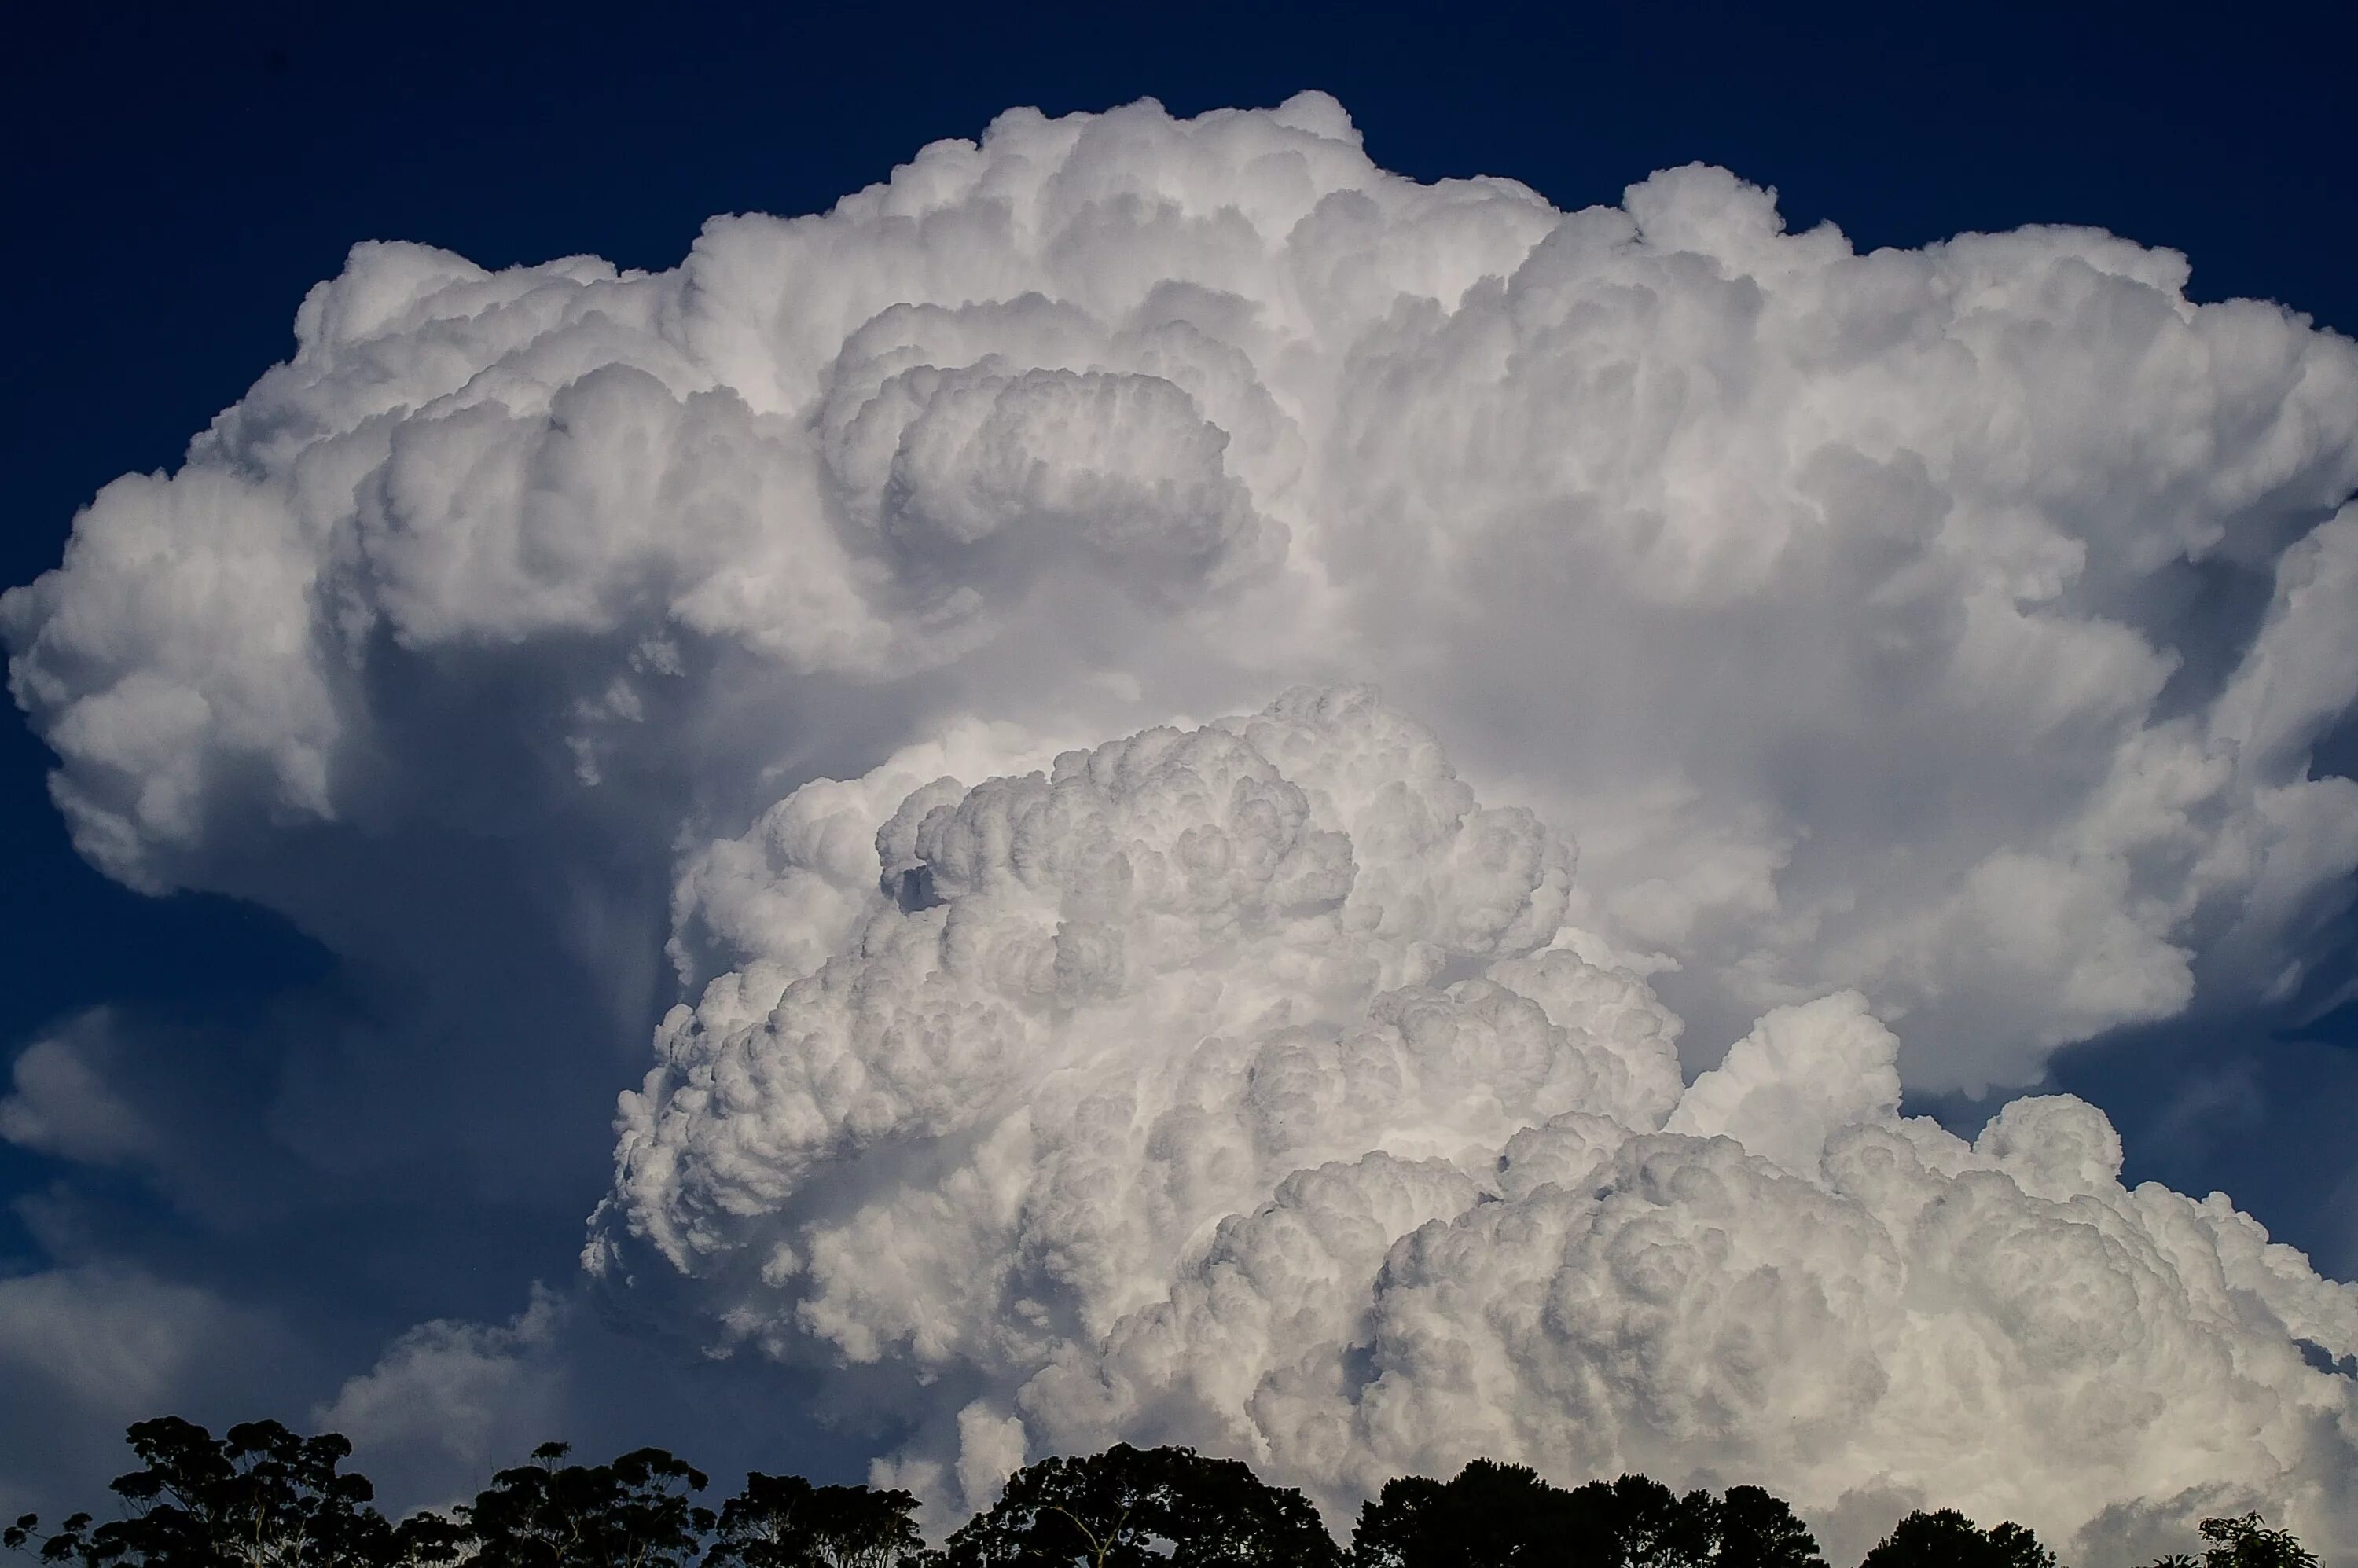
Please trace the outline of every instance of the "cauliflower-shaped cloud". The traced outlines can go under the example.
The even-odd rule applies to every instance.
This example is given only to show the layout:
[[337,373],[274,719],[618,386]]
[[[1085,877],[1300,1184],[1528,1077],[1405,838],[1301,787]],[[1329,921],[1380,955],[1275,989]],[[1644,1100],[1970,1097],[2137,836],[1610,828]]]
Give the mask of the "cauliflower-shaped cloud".
[[[1974,1143],[1900,1112],[1897,1039],[1851,990],[1774,1010],[1691,1086],[1679,1077],[1678,1023],[1635,973],[1580,957],[1587,935],[1566,929],[1573,850],[1526,811],[1483,808],[1424,732],[1357,689],[1299,689],[1249,718],[1139,732],[1015,777],[918,783],[907,758],[860,782],[809,784],[764,817],[760,881],[827,884],[805,926],[741,926],[747,961],[665,1021],[655,1070],[623,1101],[615,1190],[595,1222],[588,1260],[614,1286],[684,1279],[717,1344],[802,1362],[865,1364],[868,1388],[941,1389],[885,1474],[979,1502],[1014,1454],[1160,1439],[1240,1454],[1340,1508],[1402,1471],[1443,1472],[1486,1454],[1572,1478],[1637,1467],[1676,1482],[1765,1481],[1840,1533],[1898,1498],[2023,1519],[2100,1562],[2125,1552],[2125,1523],[2260,1498],[2338,1551],[2358,1539],[2345,1498],[2358,1458],[2358,1388],[2334,1360],[2358,1353],[2358,1291],[2324,1281],[2224,1201],[2121,1185],[2122,1145],[2099,1110],[2065,1096],[2007,1104]],[[723,889],[713,853],[682,884],[687,924]]]
[[[2358,349],[2273,304],[2190,302],[2184,258],[2083,229],[2039,228],[1861,254],[1833,227],[1787,233],[1769,193],[1700,166],[1653,175],[1612,205],[1566,213],[1502,178],[1418,184],[1374,167],[1337,104],[1307,93],[1269,113],[1004,114],[979,142],[943,142],[821,216],[716,218],[677,269],[641,275],[579,257],[495,273],[418,244],[368,243],[302,304],[295,351],[194,441],[178,472],[117,480],[81,515],[62,567],[0,601],[15,694],[61,759],[54,788],[86,855],[135,886],[226,888],[329,927],[380,860],[403,874],[488,836],[568,862],[581,819],[634,867],[775,798],[773,778],[860,773],[949,718],[1098,735],[1251,703],[1294,680],[1373,680],[1443,728],[1462,763],[1581,831],[1589,854],[1576,920],[1721,1038],[1768,1008],[1851,986],[1907,1025],[1906,1076],[1930,1087],[2033,1081],[2051,1047],[2199,1003],[2309,1005],[2326,992],[2358,846],[2358,789],[2311,768],[2357,694]],[[643,877],[572,878],[564,918],[625,928]],[[353,871],[330,898],[281,873],[330,838]]]
[[[980,1487],[1023,1449],[1162,1432],[1249,1453],[1337,1501],[1387,1469],[1493,1451],[1565,1473],[1621,1464],[1779,1485],[1833,1527],[1920,1493],[2110,1541],[2186,1510],[2275,1498],[2320,1541],[2346,1541],[2352,1300],[2220,1200],[2123,1188],[2111,1130],[2076,1101],[2017,1101],[1972,1145],[1898,1113],[1899,1091],[2036,1083],[2056,1047],[2196,1008],[2314,1011],[2346,982],[2358,786],[2340,775],[2358,681],[2358,347],[2273,304],[2193,301],[2185,258],[2084,229],[2037,228],[1863,254],[1832,226],[1788,233],[1770,193],[1701,166],[1653,174],[1612,204],[1563,212],[1509,179],[1416,183],[1374,166],[1339,105],[1310,93],[1267,113],[1008,114],[815,216],[717,218],[676,269],[639,274],[581,256],[494,273],[424,245],[363,244],[299,308],[294,350],[161,473],[102,488],[53,571],[0,597],[13,695],[59,759],[51,787],[85,856],[128,884],[257,898],[332,947],[416,1024],[304,1055],[297,1129],[324,1159],[463,1163],[487,1192],[572,1175],[503,1131],[606,1077],[678,983],[589,1255],[609,1279],[678,1293],[732,1346],[846,1364],[913,1434],[895,1465],[925,1486]],[[25,1140],[153,1161],[168,1129],[81,1126],[52,1104],[95,1049],[19,1076]]]

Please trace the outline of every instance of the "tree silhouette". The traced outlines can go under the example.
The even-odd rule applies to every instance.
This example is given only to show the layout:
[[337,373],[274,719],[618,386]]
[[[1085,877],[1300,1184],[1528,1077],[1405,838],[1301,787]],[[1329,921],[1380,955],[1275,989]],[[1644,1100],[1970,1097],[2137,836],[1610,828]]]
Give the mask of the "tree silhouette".
[[[959,1528],[942,1552],[926,1549],[912,1494],[756,1473],[716,1512],[693,1502],[708,1477],[663,1449],[643,1447],[600,1466],[568,1464],[565,1444],[543,1444],[527,1465],[499,1471],[469,1505],[391,1523],[374,1507],[370,1481],[341,1468],[352,1445],[337,1433],[301,1437],[274,1421],[234,1425],[222,1437],[176,1416],[136,1422],[125,1434],[141,1467],[110,1482],[124,1514],[103,1525],[79,1512],[48,1534],[31,1513],[0,1532],[0,1546],[64,1568],[1827,1568],[1815,1540],[1785,1502],[1756,1486],[1682,1494],[1640,1475],[1558,1487],[1527,1467],[1476,1459],[1450,1480],[1398,1477],[1361,1508],[1349,1554],[1340,1551],[1301,1491],[1270,1487],[1244,1465],[1175,1447],[1116,1446],[1096,1455],[1048,1458],[1012,1474],[998,1504]],[[1859,1568],[2056,1568],[2056,1560],[2029,1530],[2010,1521],[1985,1530],[1954,1509],[1910,1512],[1867,1555]],[[2249,1514],[2201,1520],[2203,1554],[2163,1557],[2150,1568],[2320,1568],[2295,1536]]]
[[1562,1555],[1569,1543],[1593,1532],[1584,1530],[1570,1495],[1523,1466],[1476,1459],[1447,1483],[1419,1476],[1388,1481],[1377,1499],[1363,1505],[1353,1536],[1353,1558],[1361,1568],[1477,1568]]
[[1711,1560],[1715,1568],[1826,1568],[1817,1542],[1783,1500],[1757,1487],[1739,1485],[1729,1487],[1716,1508],[1715,1538]]
[[500,1471],[472,1504],[456,1509],[473,1563],[484,1568],[683,1568],[697,1559],[701,1539],[717,1522],[709,1510],[691,1506],[687,1494],[703,1489],[708,1477],[661,1448],[636,1449],[603,1466],[566,1465],[567,1444],[551,1443],[535,1449],[532,1465]]
[[1909,1514],[1863,1561],[1860,1568],[2055,1568],[2055,1559],[2028,1529],[2009,1521],[1985,1531],[1952,1509],[1929,1513],[1920,1510]]
[[[125,1518],[93,1527],[89,1514],[73,1515],[38,1549],[43,1561],[96,1565],[128,1562],[160,1568],[323,1568],[357,1562],[395,1562],[396,1532],[370,1504],[373,1489],[363,1476],[339,1473],[352,1445],[338,1433],[302,1439],[275,1421],[241,1423],[216,1440],[207,1429],[174,1416],[135,1423],[126,1435],[143,1467],[114,1479],[110,1487],[130,1509]],[[38,1517],[27,1515],[0,1537],[10,1548],[23,1548],[38,1530]]]
[[1706,1492],[1693,1491],[1682,1497],[1644,1476],[1625,1475],[1612,1483],[1590,1482],[1570,1493],[1574,1517],[1596,1561],[1621,1568],[1701,1568],[1712,1561],[1719,1532],[1718,1505]]
[[2267,1528],[2262,1517],[2255,1512],[2236,1517],[2204,1519],[2198,1527],[2204,1539],[2213,1543],[2200,1559],[2180,1553],[2159,1559],[2152,1568],[2317,1568],[2317,1560],[2289,1531]]
[[1724,1501],[1699,1490],[1681,1496],[1645,1476],[1631,1475],[1568,1490],[1551,1485],[1527,1467],[1476,1459],[1447,1484],[1419,1476],[1388,1482],[1376,1500],[1363,1506],[1353,1540],[1353,1557],[1359,1568],[1498,1568],[1524,1563],[1572,1562],[1598,1568],[1825,1568],[1814,1541],[1782,1502],[1756,1487],[1734,1487]]
[[751,1473],[741,1494],[726,1501],[718,1518],[717,1540],[704,1561],[708,1568],[736,1563],[746,1568],[896,1568],[923,1563],[931,1558],[913,1517],[918,1500],[907,1491],[838,1486],[815,1487],[802,1477]]
[[1093,1457],[1046,1459],[1012,1475],[999,1503],[952,1535],[946,1555],[949,1568],[993,1568],[1082,1563],[1092,1568],[1188,1568],[1238,1564],[1337,1568],[1342,1557],[1310,1503],[1298,1490],[1271,1488],[1240,1463],[1206,1458],[1186,1448],[1136,1449],[1123,1444]]

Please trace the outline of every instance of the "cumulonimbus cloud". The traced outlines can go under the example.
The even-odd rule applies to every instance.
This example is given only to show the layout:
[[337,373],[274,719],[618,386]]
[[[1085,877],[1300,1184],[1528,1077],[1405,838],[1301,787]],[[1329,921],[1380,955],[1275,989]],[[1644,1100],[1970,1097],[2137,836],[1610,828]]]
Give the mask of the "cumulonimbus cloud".
[[[303,304],[296,352],[196,441],[178,473],[118,480],[80,518],[65,566],[5,601],[15,691],[62,759],[56,789],[86,853],[138,886],[215,885],[286,827],[487,811],[448,787],[450,715],[493,690],[555,769],[500,753],[489,793],[648,786],[630,815],[661,844],[690,804],[750,808],[763,767],[862,771],[938,713],[1113,729],[1257,703],[1291,678],[1370,678],[1443,729],[1462,762],[1576,827],[1590,854],[1580,918],[1723,1032],[1766,1007],[1848,984],[1909,1023],[1910,1081],[1963,1087],[2030,1078],[2048,1047],[2189,1004],[2297,994],[2358,853],[2358,798],[2308,764],[2358,687],[2351,613],[2358,477],[2358,351],[2275,305],[2189,303],[2183,260],[2088,230],[2037,229],[1860,255],[1831,227],[1785,233],[1768,194],[1703,167],[1653,176],[1617,206],[1565,213],[1501,179],[1419,185],[1374,168],[1332,102],[1307,94],[1270,114],[1004,115],[979,144],[945,142],[822,217],[716,219],[679,269],[627,276],[587,258],[493,274],[418,245],[367,245]],[[825,756],[809,710],[845,683],[871,693],[872,731]]]
[[[1875,1434],[1897,1487],[1910,1476],[2054,1520],[2058,1476],[2125,1508],[2213,1475],[2320,1496],[2347,1382],[2299,1364],[2299,1341],[2350,1355],[2347,1303],[2220,1206],[2123,1189],[2084,1108],[2025,1102],[1971,1148],[1898,1116],[1896,1090],[2028,1084],[2050,1052],[2195,1006],[2300,1009],[2342,946],[2358,791],[2325,763],[2358,691],[2358,349],[2288,309],[2191,301],[2185,261],[2075,228],[1860,254],[1833,228],[1785,231],[1770,195],[1715,168],[1654,175],[1613,206],[1563,212],[1498,178],[1422,185],[1375,168],[1330,100],[1260,113],[1007,115],[819,216],[716,219],[677,268],[626,274],[588,257],[494,273],[416,245],[373,244],[304,302],[290,358],[192,443],[172,475],[125,476],[78,518],[63,566],[0,600],[13,691],[59,758],[54,794],[91,859],[143,888],[218,888],[276,904],[348,953],[403,946],[422,906],[481,876],[482,845],[548,916],[497,975],[504,1029],[635,1028],[673,882],[670,955],[687,1004],[663,1026],[657,1081],[630,1104],[622,1179],[592,1253],[611,1271],[685,1272],[736,1339],[940,1372],[912,1465],[1100,1432],[1215,1429],[1328,1488],[1473,1441],[1442,1390],[1459,1372],[1536,1379],[1481,1441],[1583,1464],[1767,1465],[1815,1507],[1864,1484],[1844,1423]],[[1506,809],[1477,810],[1434,741],[1360,697],[1289,698],[1260,719],[1153,729],[1184,717],[1250,711],[1295,682],[1375,682]],[[2225,1411],[2213,1450],[2122,1436],[2153,1390]],[[1977,1477],[1910,1444],[1944,1419],[1993,1455]],[[1129,733],[1082,774],[1023,782],[1064,746]],[[2070,1459],[2020,1444],[2016,1423],[2082,1440]],[[1295,1247],[1348,1296],[1288,1281]]]

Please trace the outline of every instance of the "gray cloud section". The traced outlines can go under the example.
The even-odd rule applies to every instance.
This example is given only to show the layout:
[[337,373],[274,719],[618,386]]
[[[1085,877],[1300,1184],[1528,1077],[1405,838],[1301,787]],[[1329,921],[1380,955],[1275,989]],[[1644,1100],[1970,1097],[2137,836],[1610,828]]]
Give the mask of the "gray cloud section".
[[[7,1388],[11,1453],[0,1470],[0,1505],[11,1517],[33,1508],[52,1509],[59,1494],[123,1472],[122,1429],[172,1405],[236,1400],[258,1379],[286,1375],[285,1354],[266,1347],[287,1342],[286,1325],[265,1311],[241,1306],[202,1288],[173,1282],[135,1265],[89,1261],[0,1280],[0,1385]],[[79,1507],[92,1507],[102,1500],[90,1495]]]

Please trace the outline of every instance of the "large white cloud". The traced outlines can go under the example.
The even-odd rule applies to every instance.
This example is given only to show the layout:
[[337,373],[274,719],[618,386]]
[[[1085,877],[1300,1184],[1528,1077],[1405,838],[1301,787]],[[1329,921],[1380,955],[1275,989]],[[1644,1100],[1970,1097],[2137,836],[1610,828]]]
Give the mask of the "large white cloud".
[[[604,1081],[676,974],[682,988],[594,1255],[646,1288],[673,1274],[735,1341],[935,1374],[907,1397],[914,1457],[980,1476],[1022,1444],[1158,1428],[1220,1433],[1332,1492],[1472,1439],[1442,1390],[1478,1373],[1552,1390],[1501,1444],[1580,1464],[1763,1464],[1819,1509],[1919,1486],[2059,1521],[2062,1480],[2132,1511],[2196,1472],[2196,1448],[2113,1444],[2129,1406],[2058,1391],[2108,1379],[2221,1411],[2206,1474],[2316,1498],[2341,1454],[2343,1383],[2299,1363],[2297,1339],[2350,1355],[2346,1302],[2217,1206],[2123,1190],[2084,1110],[2015,1110],[1973,1149],[1895,1115],[1897,1090],[2034,1083],[2056,1046],[2192,1008],[2310,1007],[2345,948],[2358,787],[2331,773],[2358,686],[2358,348],[2273,304],[2192,304],[2184,259],[2089,230],[2038,229],[1861,255],[1832,227],[1786,233],[1769,194],[1704,167],[1655,174],[1614,205],[1565,213],[1505,179],[1420,185],[1375,168],[1337,105],[1309,93],[1269,113],[1008,115],[815,217],[715,219],[677,269],[639,275],[584,257],[494,273],[422,245],[366,244],[302,303],[295,351],[195,440],[178,472],[118,479],[79,518],[60,568],[0,598],[14,694],[60,759],[52,787],[85,855],[137,888],[212,888],[263,901],[426,1004],[293,1060],[300,1132],[323,1164],[469,1164],[487,1194],[554,1180],[533,1126]],[[60,1098],[107,1054],[67,1042],[19,1072],[12,1138],[135,1163],[170,1141],[141,1097]],[[1371,680],[1433,728],[1497,809],[1479,811],[1425,733],[1349,695],[1198,730],[1294,683]],[[1959,1471],[1941,1430],[2080,1433]],[[1652,1235],[1695,1283],[1647,1307]],[[1130,733],[1087,765],[1026,782],[1066,744]]]
[[1013,778],[914,783],[937,747],[854,783],[806,785],[764,819],[759,864],[722,843],[683,882],[683,924],[750,904],[742,886],[802,890],[799,926],[737,925],[744,960],[665,1022],[658,1066],[623,1106],[617,1184],[588,1253],[596,1272],[687,1292],[719,1346],[866,1369],[858,1386],[920,1417],[887,1474],[978,1504],[1021,1454],[1156,1438],[1244,1454],[1340,1507],[1402,1472],[1444,1473],[1485,1454],[1571,1479],[1639,1468],[1676,1483],[1765,1481],[1835,1530],[1881,1528],[1907,1499],[2028,1520],[2095,1562],[2123,1557],[2142,1522],[2257,1502],[2339,1553],[2357,1543],[2358,1386],[2335,1362],[2358,1353],[2358,1290],[2323,1280],[2225,1200],[2121,1184],[2122,1146],[2101,1111],[2068,1096],[2015,1100],[1971,1143],[1898,1110],[1898,1043],[1854,990],[1774,1011],[1690,1086],[1677,1069],[1678,1024],[1635,973],[1581,955],[1593,940],[1565,925],[1572,850],[1527,812],[1481,808],[1426,734],[1357,690],[1297,690],[1250,719],[1141,732]]
[[1503,179],[1419,185],[1374,168],[1336,104],[1309,93],[1276,111],[1174,121],[1151,103],[1097,116],[1004,115],[979,143],[946,142],[821,217],[716,219],[678,269],[641,276],[580,258],[494,274],[415,244],[366,244],[302,306],[296,352],[196,441],[178,473],[119,480],[79,520],[64,567],[5,601],[15,692],[63,759],[55,787],[86,853],[128,881],[272,893],[271,847],[308,822],[532,836],[582,814],[568,791],[621,792],[600,825],[660,852],[688,816],[758,806],[763,770],[861,772],[942,712],[1098,731],[1258,702],[1290,679],[1369,678],[1440,727],[1468,770],[1576,827],[1590,852],[1580,918],[1721,1032],[1769,1006],[1847,984],[1908,1021],[1909,1080],[1942,1087],[2031,1079],[2048,1047],[2188,1006],[2297,994],[2358,856],[2358,797],[2309,762],[2358,687],[2352,612],[2358,475],[2358,350],[2275,305],[2189,303],[2183,259],[2087,230],[2038,229],[1861,255],[1832,227],[1785,233],[1768,194],[1704,167],[1654,175],[1614,207],[1564,213]]

